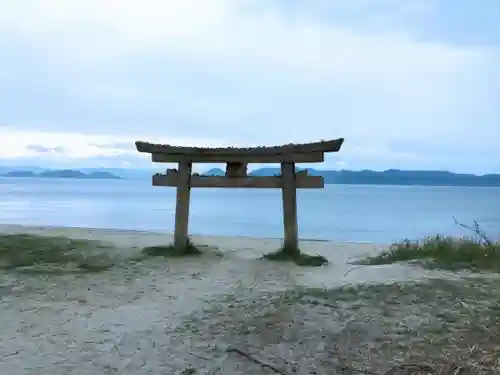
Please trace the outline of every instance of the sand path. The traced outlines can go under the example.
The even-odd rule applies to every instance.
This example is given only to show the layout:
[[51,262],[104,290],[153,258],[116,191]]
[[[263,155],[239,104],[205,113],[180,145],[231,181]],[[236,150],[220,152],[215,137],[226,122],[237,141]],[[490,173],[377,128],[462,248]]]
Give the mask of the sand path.
[[[331,288],[350,283],[403,281],[422,278],[457,277],[451,274],[397,265],[369,267],[345,273],[354,266],[348,263],[363,255],[377,251],[381,247],[367,244],[302,241],[301,246],[304,252],[321,254],[332,262],[329,266],[318,268],[301,268],[292,265],[259,260],[260,255],[276,250],[281,240],[245,238],[192,236],[194,243],[218,248],[218,252],[210,250],[200,257],[183,259],[153,259],[97,274],[39,275],[22,275],[4,272],[0,274],[0,374],[10,375],[37,374],[176,374],[191,366],[208,371],[231,374],[262,374],[258,366],[242,363],[241,358],[222,354],[225,346],[232,345],[230,331],[238,328],[230,322],[225,326],[217,323],[227,318],[227,304],[237,304],[235,321],[247,314],[279,314],[274,303],[275,295],[301,286]],[[18,226],[0,226],[0,233],[29,233],[91,239],[113,243],[116,254],[126,257],[138,253],[142,247],[170,243],[172,236],[165,233],[138,232],[73,228],[26,228]],[[217,327],[202,338],[192,333],[205,327]],[[328,322],[331,329],[341,329],[340,323],[331,318]],[[245,316],[245,322],[251,322],[251,316]],[[285,344],[280,350],[291,351]]]

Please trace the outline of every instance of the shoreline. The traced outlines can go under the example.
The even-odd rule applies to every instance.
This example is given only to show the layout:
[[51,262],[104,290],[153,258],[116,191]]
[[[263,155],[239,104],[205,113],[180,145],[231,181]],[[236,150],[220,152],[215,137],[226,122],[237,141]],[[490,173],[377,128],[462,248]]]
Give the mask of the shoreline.
[[[411,184],[403,183],[386,183],[342,182],[325,182],[325,186],[373,187],[408,188],[471,188],[500,189],[500,184],[495,184],[491,185],[485,184],[447,184],[415,183]],[[80,181],[84,180],[97,181],[124,181],[128,182],[133,181],[146,181],[150,182],[151,176],[156,173],[161,173],[152,169],[151,175],[138,177],[130,177],[116,176],[112,178],[84,177],[57,177],[35,176],[16,176],[0,175],[0,179],[25,180],[72,180]],[[480,175],[476,175],[476,177],[481,177]]]
[[[63,231],[71,232],[72,231],[86,231],[95,233],[125,235],[125,234],[136,235],[140,234],[149,235],[166,236],[173,239],[173,231],[129,229],[105,228],[78,226],[41,225],[5,224],[0,224],[0,234],[11,233],[21,233],[24,231],[50,232]],[[194,239],[211,239],[209,240],[223,239],[260,241],[276,241],[283,242],[283,237],[266,237],[244,236],[219,235],[201,234],[193,233],[188,236]],[[348,244],[384,248],[390,246],[390,243],[378,243],[366,241],[340,241],[318,238],[299,238],[299,243],[314,243],[337,244]]]
[[[277,270],[288,273],[290,277],[295,278],[297,283],[311,286],[333,288],[348,284],[405,282],[437,278],[457,279],[468,273],[439,270],[426,270],[414,265],[398,263],[394,264],[361,266],[354,263],[359,259],[375,255],[388,246],[369,243],[300,240],[300,247],[302,252],[309,255],[319,255],[328,259],[328,264],[321,267],[303,267],[285,262],[275,262],[262,259],[262,256],[275,252],[281,248],[283,239],[276,238],[235,237],[229,236],[203,236],[191,235],[193,243],[205,249],[201,257],[164,260],[160,259],[154,260],[158,264],[163,264],[167,267],[175,263],[179,269],[194,267],[196,268],[224,266],[234,268],[249,267],[249,271],[258,269],[257,273],[266,272],[273,273]],[[173,241],[173,233],[165,232],[85,228],[79,227],[41,226],[29,226],[0,224],[0,234],[28,234],[90,240],[111,244],[111,248],[105,250],[108,254],[125,259],[135,257],[146,247],[170,245]],[[149,260],[143,267],[149,268]]]

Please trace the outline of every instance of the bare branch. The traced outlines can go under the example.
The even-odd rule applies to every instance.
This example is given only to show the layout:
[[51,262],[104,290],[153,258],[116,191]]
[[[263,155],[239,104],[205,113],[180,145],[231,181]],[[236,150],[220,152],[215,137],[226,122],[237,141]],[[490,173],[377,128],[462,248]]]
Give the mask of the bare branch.
[[361,266],[357,266],[350,269],[344,274],[344,277],[346,277],[349,273],[353,271],[361,268],[367,267],[370,265],[359,265]]
[[460,222],[453,216],[454,222],[455,224],[460,226],[475,233],[475,235],[480,237],[483,243],[487,245],[488,246],[492,245],[492,242],[480,228],[480,227],[477,221],[475,219],[473,223],[474,223],[473,227],[464,224]]
[[226,349],[226,352],[230,353],[233,352],[238,354],[261,366],[261,367],[270,369],[271,370],[282,375],[290,375],[285,372],[284,371],[279,369],[271,364],[266,363],[259,360],[255,358],[249,354],[238,349],[233,347]]

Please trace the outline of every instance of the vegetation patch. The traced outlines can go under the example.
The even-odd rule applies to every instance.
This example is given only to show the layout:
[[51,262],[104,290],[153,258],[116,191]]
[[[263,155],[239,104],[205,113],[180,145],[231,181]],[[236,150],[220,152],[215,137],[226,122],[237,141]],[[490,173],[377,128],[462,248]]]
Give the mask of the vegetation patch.
[[500,243],[487,242],[464,238],[459,239],[437,235],[433,237],[429,237],[419,241],[404,240],[403,242],[394,244],[388,249],[377,255],[360,260],[359,264],[374,265],[389,264],[397,262],[416,262],[422,266],[430,268],[453,269],[469,269],[475,271],[487,271],[500,272]]
[[173,244],[164,246],[155,246],[145,247],[142,251],[144,255],[149,256],[174,257],[194,256],[198,256],[202,254],[202,252],[189,238],[185,247],[177,247]]
[[322,266],[328,264],[328,260],[324,257],[320,255],[310,255],[303,253],[299,250],[282,247],[282,248],[277,251],[263,256],[262,259],[274,261],[290,261],[300,266],[314,266],[312,267]]
[[114,266],[113,258],[105,254],[98,254],[95,250],[110,248],[111,246],[98,241],[88,240],[72,239],[64,237],[54,237],[26,234],[6,234],[0,236],[0,269],[7,270],[13,270],[36,273],[46,273],[87,272],[100,272],[108,269]]

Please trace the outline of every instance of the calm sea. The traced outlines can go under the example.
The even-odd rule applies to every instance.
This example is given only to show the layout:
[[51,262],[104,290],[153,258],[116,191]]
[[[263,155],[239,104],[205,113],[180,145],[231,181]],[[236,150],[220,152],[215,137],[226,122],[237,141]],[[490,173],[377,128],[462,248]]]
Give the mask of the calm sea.
[[[299,231],[301,238],[385,243],[405,238],[416,238],[437,233],[462,235],[470,233],[454,224],[453,216],[466,224],[476,220],[493,237],[500,238],[500,188],[468,187],[373,186],[367,185],[328,185],[322,190],[303,190],[298,193]],[[0,224],[67,226],[140,230],[172,231],[174,226],[175,190],[170,188],[150,187],[150,180],[115,180],[33,179],[0,178]],[[190,216],[190,234],[269,237],[282,237],[282,211],[280,191],[263,189],[217,189],[193,189]]]

